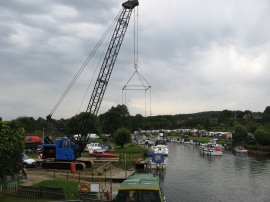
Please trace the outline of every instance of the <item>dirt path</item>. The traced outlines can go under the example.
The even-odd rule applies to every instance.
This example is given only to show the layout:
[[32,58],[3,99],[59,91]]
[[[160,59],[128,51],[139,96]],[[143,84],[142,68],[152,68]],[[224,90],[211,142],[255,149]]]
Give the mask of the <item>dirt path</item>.
[[36,168],[28,168],[27,171],[27,179],[21,179],[22,185],[29,186],[36,184],[45,180],[63,180],[81,182],[81,183],[86,182],[94,182],[92,181],[102,182],[106,181],[109,182],[110,178],[119,179],[124,178],[128,176],[133,173],[135,172],[133,171],[125,171],[122,169],[115,167],[102,173],[102,175],[93,175],[93,170],[87,169],[78,171],[74,174],[69,171],[65,170],[55,170],[45,169],[38,167]]

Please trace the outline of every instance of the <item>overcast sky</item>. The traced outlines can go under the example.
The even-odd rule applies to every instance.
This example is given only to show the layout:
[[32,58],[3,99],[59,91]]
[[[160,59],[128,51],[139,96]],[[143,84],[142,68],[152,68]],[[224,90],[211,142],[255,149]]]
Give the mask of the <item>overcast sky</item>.
[[[155,115],[185,114],[205,111],[238,110],[250,110],[256,112],[263,112],[270,100],[270,1],[266,0],[151,0],[141,0],[138,8],[139,58],[139,66],[138,71],[151,86],[151,90],[121,91],[134,72],[134,18],[132,17],[109,82],[99,113],[104,113],[113,106],[124,103],[128,107],[130,114]],[[118,13],[122,8],[122,1],[114,0],[1,0],[0,5],[0,116],[5,120],[10,120],[21,116],[40,117],[45,118],[51,111],[85,60]],[[89,91],[82,106],[81,104],[90,80],[93,79],[92,86],[96,83],[92,76],[99,64],[95,63],[89,65],[52,117],[57,119],[71,117],[81,111],[85,111],[93,86]],[[137,77],[133,77],[132,82],[140,85]]]

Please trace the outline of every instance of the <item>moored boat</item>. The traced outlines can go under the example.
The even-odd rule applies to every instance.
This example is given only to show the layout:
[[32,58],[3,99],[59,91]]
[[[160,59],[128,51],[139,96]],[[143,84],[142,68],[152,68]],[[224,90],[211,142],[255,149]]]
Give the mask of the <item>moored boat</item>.
[[183,138],[182,140],[182,144],[191,144],[191,140],[188,138]]
[[151,169],[165,169],[167,166],[167,160],[162,153],[154,153],[152,156],[151,160],[150,158],[148,165],[150,170]]
[[113,200],[116,202],[143,202],[147,201],[152,202],[165,202],[165,198],[162,191],[160,186],[159,177],[152,174],[144,174],[134,173],[133,175],[129,176],[126,180],[121,183],[118,189],[118,193],[115,199]]
[[213,146],[215,147],[207,147],[203,150],[203,154],[205,155],[212,156],[222,156],[223,154],[222,148],[218,146]]
[[105,152],[93,152],[92,150],[92,153],[90,149],[89,151],[89,155],[93,157],[102,158],[111,158],[118,157],[116,155],[111,153]]
[[164,155],[164,156],[168,156],[169,152],[169,151],[166,141],[162,139],[158,139],[158,141],[157,139],[153,147],[152,148],[152,152],[155,153],[160,153]]
[[234,148],[235,152],[240,153],[248,153],[248,150],[246,149],[242,146],[238,146]]
[[200,145],[199,148],[201,154],[211,156],[222,156],[223,154],[223,147],[219,144],[217,144],[217,139],[214,139],[210,140],[206,145],[205,143]]

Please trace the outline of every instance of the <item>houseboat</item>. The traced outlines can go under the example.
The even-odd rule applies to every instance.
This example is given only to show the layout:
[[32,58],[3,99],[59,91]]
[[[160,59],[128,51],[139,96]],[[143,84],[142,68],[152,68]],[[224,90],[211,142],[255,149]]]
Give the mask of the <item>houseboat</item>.
[[165,198],[160,186],[159,177],[152,174],[144,174],[134,173],[133,175],[129,176],[126,180],[121,183],[118,189],[118,193],[116,197],[113,201],[118,202],[143,202],[147,201],[152,202],[165,202]]

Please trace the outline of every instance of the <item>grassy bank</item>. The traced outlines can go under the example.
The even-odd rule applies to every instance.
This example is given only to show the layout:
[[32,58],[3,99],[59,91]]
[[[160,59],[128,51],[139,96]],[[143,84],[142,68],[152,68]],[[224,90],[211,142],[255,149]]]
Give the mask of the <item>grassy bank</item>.
[[63,188],[64,192],[67,194],[68,199],[77,199],[78,197],[78,183],[76,182],[69,181],[51,180],[47,180],[43,181],[32,186],[41,186],[57,188]]

